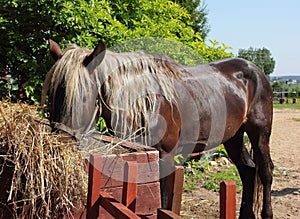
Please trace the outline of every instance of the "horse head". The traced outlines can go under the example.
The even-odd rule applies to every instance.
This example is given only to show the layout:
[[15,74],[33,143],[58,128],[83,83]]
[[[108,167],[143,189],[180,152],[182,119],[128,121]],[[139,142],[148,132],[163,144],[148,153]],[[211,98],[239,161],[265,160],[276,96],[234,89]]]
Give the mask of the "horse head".
[[75,46],[71,46],[62,51],[57,43],[52,40],[49,40],[51,57],[54,59],[55,63],[46,76],[41,103],[44,105],[47,92],[49,95],[49,100],[50,120],[51,126],[54,131],[58,129],[69,133],[75,131],[82,133],[87,132],[90,128],[94,127],[99,114],[98,105],[98,91],[97,84],[95,81],[95,69],[102,61],[105,55],[106,47],[104,43],[100,41],[93,51],[85,48],[80,48]]

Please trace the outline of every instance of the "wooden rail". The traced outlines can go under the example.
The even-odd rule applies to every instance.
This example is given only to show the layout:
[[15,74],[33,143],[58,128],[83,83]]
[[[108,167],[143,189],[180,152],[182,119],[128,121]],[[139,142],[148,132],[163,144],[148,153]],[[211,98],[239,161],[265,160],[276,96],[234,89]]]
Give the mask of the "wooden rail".
[[140,217],[124,205],[114,199],[114,197],[110,195],[105,192],[100,192],[100,200],[99,205],[100,205],[115,218],[122,219],[140,219]]

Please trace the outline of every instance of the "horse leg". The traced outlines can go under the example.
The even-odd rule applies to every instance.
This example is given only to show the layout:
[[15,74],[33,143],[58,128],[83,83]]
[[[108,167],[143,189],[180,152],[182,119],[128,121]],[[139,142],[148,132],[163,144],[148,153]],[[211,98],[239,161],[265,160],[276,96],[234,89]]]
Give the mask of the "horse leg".
[[237,168],[242,182],[243,187],[242,196],[242,201],[240,209],[240,214],[239,218],[255,218],[253,210],[253,196],[254,192],[255,174],[256,170],[255,169],[255,165],[243,143],[243,139],[244,131],[242,126],[235,135],[230,139],[224,143],[226,149],[229,156]]
[[271,127],[271,125],[264,125],[260,127],[256,126],[251,126],[251,131],[247,131],[248,136],[249,136],[254,153],[254,157],[258,170],[258,174],[263,187],[263,206],[261,215],[263,219],[269,219],[273,218],[273,213],[271,203],[271,196],[272,174],[274,166],[271,159],[270,153],[269,142]]
[[170,175],[174,172],[175,168],[174,161],[174,156],[169,153],[166,153],[162,152],[161,154],[161,158],[159,163],[160,167],[160,179],[161,199],[161,204],[163,209],[167,209],[171,210],[172,200],[172,193],[171,189],[173,188],[171,179]]
[[174,158],[179,142],[180,133],[181,127],[181,121],[179,112],[176,107],[177,106],[172,106],[165,102],[162,102],[160,108],[160,114],[164,119],[164,124],[163,124],[155,129],[153,131],[154,136],[160,136],[164,131],[164,134],[160,141],[155,147],[159,150],[160,158],[160,163],[159,161],[160,169],[160,184],[161,194],[162,208],[171,210],[172,204],[173,193],[172,189],[173,187],[171,178],[171,174],[175,171],[175,163]]

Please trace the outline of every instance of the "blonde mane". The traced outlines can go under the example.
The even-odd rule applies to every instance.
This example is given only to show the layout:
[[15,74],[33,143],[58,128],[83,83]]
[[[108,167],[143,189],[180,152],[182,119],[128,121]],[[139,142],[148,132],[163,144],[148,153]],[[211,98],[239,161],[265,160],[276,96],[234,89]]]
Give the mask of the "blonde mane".
[[[148,131],[151,119],[151,115],[158,113],[159,105],[159,98],[163,98],[170,103],[176,103],[176,91],[175,86],[177,79],[180,79],[184,74],[184,69],[168,57],[157,55],[151,55],[140,53],[116,53],[107,51],[104,59],[97,69],[96,79],[98,88],[104,87],[105,94],[99,91],[100,96],[110,109],[112,114],[111,124],[113,129],[120,137],[128,139],[138,128],[144,128],[144,131]],[[145,137],[142,143],[147,144]]]
[[83,64],[82,64],[84,59],[87,55],[91,53],[91,50],[72,45],[67,48],[64,51],[61,58],[54,64],[46,76],[42,97],[41,104],[44,105],[46,97],[45,96],[49,90],[51,96],[55,95],[57,90],[59,86],[65,86],[66,92],[63,109],[65,115],[72,115],[72,123],[74,124],[77,122],[76,115],[82,115],[83,109],[82,98],[84,94],[88,93],[94,83],[91,79],[87,70]]
[[175,86],[177,79],[182,78],[185,73],[185,69],[166,56],[154,55],[150,55],[142,53],[115,53],[107,50],[103,60],[100,65],[95,68],[95,75],[96,81],[93,82],[85,66],[82,64],[85,57],[92,52],[91,50],[75,46],[71,46],[65,50],[61,58],[51,69],[47,75],[44,88],[44,92],[50,88],[50,94],[55,94],[57,89],[63,81],[66,88],[66,93],[64,109],[68,116],[70,112],[73,118],[77,116],[74,113],[74,107],[78,111],[82,103],[82,95],[91,89],[92,84],[97,84],[99,96],[111,111],[112,115],[112,119],[111,124],[114,130],[123,138],[131,134],[139,128],[144,127],[147,131],[150,121],[151,114],[156,113],[159,108],[159,98],[163,98],[170,103],[176,103],[176,91]]

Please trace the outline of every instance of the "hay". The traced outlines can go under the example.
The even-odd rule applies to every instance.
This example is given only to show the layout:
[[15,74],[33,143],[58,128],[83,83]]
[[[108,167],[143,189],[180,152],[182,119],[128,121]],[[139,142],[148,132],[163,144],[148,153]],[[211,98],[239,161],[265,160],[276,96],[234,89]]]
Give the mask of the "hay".
[[[63,215],[70,217],[75,212],[74,209],[79,209],[85,205],[87,190],[87,175],[85,171],[85,167],[80,150],[76,149],[77,143],[67,136],[59,135],[50,133],[49,126],[40,122],[41,118],[38,117],[36,107],[29,106],[24,104],[13,104],[0,102],[0,182],[10,188],[3,188],[0,199],[0,214],[6,211],[10,212],[9,218],[54,218]],[[7,183],[6,176],[11,176],[11,183]]]
[[80,210],[85,206],[86,202],[88,177],[84,160],[94,153],[109,154],[119,154],[131,152],[131,149],[120,146],[124,140],[114,143],[105,143],[99,138],[94,138],[95,134],[99,136],[99,132],[93,130],[82,136],[81,141],[75,141],[72,136],[52,133],[47,120],[43,119],[39,116],[37,107],[24,104],[19,104],[5,103],[0,101],[0,183],[1,187],[0,194],[0,217],[19,218],[71,218]]

